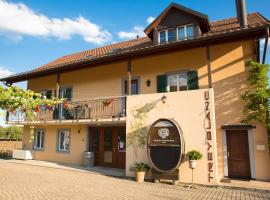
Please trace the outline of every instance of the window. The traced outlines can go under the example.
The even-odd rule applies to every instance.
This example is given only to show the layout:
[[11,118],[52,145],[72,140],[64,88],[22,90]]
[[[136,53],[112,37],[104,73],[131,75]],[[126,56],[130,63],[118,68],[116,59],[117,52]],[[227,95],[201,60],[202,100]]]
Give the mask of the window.
[[168,38],[167,41],[170,42],[176,41],[175,40],[174,33],[174,29],[170,29],[172,30],[168,30],[167,33]]
[[44,148],[44,143],[45,135],[44,130],[35,130],[34,137],[34,149],[36,150],[40,150]]
[[65,88],[61,88],[59,92],[59,97],[62,98],[66,99],[67,101],[71,101],[72,97],[72,88],[71,87],[67,87]]
[[[56,110],[55,108],[55,114],[54,118],[59,119],[59,118],[62,119],[72,119],[73,117],[69,110],[64,108],[63,104],[60,104]],[[59,95],[59,97],[68,100],[66,101],[71,101],[72,99],[72,89],[71,87],[68,87],[64,88],[60,88]]]
[[69,152],[70,146],[70,130],[66,130],[60,129],[58,132],[58,149],[57,147],[58,151],[60,151]]
[[185,73],[181,73],[183,74],[177,74],[169,75],[168,78],[168,90],[169,92],[180,91],[184,91],[188,89],[187,84],[187,74]]
[[51,99],[52,97],[52,90],[48,90],[46,91],[41,91],[40,93],[42,98]]
[[186,32],[187,38],[193,38],[194,36],[194,32],[193,25],[190,25],[186,26]]
[[[139,78],[135,79],[132,79],[131,82],[131,95],[134,95],[139,94]],[[128,95],[128,81],[125,80],[124,83],[124,94],[127,95]]]
[[175,41],[175,34],[174,36],[175,29],[167,29],[169,30],[160,31],[159,34],[159,42],[160,44],[164,44],[168,42],[172,42]]
[[194,37],[194,29],[192,23],[191,25],[187,25],[181,26],[177,28],[177,38],[178,40],[182,40],[189,39]]
[[166,43],[167,39],[166,38],[166,31],[161,31],[159,34],[159,40],[160,44],[162,44]]

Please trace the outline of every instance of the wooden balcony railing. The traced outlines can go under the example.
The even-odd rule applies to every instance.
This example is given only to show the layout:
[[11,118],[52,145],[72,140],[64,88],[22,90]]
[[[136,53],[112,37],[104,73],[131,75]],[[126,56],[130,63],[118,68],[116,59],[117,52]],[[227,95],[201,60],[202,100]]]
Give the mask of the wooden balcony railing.
[[40,106],[40,112],[37,112],[35,116],[31,119],[26,117],[24,113],[18,110],[14,113],[7,113],[6,120],[8,122],[18,123],[25,122],[45,121],[62,120],[76,120],[87,119],[94,120],[116,118],[126,117],[126,99],[125,95],[120,97],[114,97],[99,99],[80,101],[72,101],[67,103],[67,107],[62,104],[57,105],[54,109],[46,109],[45,106]]

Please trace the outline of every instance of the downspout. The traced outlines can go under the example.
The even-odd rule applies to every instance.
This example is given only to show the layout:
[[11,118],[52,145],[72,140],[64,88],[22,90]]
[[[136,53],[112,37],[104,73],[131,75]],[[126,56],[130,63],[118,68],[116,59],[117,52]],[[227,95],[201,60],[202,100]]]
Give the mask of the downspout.
[[267,27],[266,30],[266,35],[264,49],[263,55],[262,64],[265,64],[267,50],[269,35],[269,27]]

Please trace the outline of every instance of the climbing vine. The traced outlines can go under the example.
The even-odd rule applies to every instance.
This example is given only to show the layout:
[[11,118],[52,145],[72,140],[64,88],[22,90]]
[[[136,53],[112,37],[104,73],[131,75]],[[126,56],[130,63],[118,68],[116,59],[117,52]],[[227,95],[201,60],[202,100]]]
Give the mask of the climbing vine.
[[0,86],[0,109],[5,110],[11,113],[14,113],[19,110],[20,111],[24,113],[29,117],[33,117],[36,113],[40,112],[40,107],[42,106],[46,109],[51,109],[55,106],[63,101],[64,100],[58,99],[47,99],[42,97],[41,94],[33,92],[34,91],[28,90],[24,90],[20,88],[15,86],[7,87]]
[[127,144],[128,146],[132,146],[134,152],[135,158],[136,162],[137,161],[138,155],[138,148],[144,148],[146,144],[147,140],[147,132],[148,134],[146,122],[148,115],[148,114],[156,105],[159,101],[159,100],[149,103],[147,103],[144,105],[140,107],[133,107],[130,112],[133,118],[133,119],[130,124],[130,132],[128,135],[127,140]]
[[258,122],[263,123],[267,127],[268,131],[268,143],[270,146],[270,136],[269,132],[270,128],[269,107],[269,102],[270,92],[268,84],[269,79],[268,77],[269,65],[265,64],[261,64],[253,61],[247,61],[245,64],[248,70],[248,76],[247,81],[248,79],[249,84],[247,88],[242,95],[242,98],[244,102],[244,111],[245,117],[242,121],[242,123],[246,124],[249,122]]

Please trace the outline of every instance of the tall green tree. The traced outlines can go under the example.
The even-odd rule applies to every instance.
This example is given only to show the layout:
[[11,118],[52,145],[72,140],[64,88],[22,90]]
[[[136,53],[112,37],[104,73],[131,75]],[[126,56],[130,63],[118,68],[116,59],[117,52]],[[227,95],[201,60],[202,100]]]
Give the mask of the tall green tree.
[[268,142],[270,146],[270,136],[269,132],[270,128],[269,107],[269,102],[270,92],[268,83],[269,83],[268,73],[269,69],[269,64],[262,64],[252,61],[248,61],[245,63],[248,70],[248,76],[247,81],[248,79],[249,84],[247,88],[242,95],[242,98],[244,102],[244,110],[245,118],[241,122],[245,124],[251,122],[258,122],[262,123],[267,127],[268,131]]

